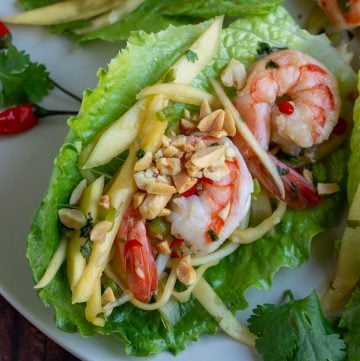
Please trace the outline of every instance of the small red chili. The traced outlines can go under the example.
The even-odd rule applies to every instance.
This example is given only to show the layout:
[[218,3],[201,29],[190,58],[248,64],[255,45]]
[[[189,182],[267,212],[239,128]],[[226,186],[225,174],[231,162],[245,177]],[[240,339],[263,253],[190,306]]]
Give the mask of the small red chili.
[[0,48],[8,47],[7,46],[8,44],[11,39],[11,35],[10,30],[6,27],[4,23],[0,21]]
[[10,108],[5,110],[0,113],[0,135],[19,133],[33,127],[37,124],[38,120],[37,116],[35,115],[33,105],[29,103],[23,105]]
[[170,256],[172,257],[170,258],[179,258],[179,254],[175,251],[173,252],[172,252]]
[[184,240],[182,239],[175,239],[170,243],[170,247],[171,249],[175,247],[176,246],[181,246],[184,242]]
[[203,184],[210,184],[210,185],[214,184],[214,181],[206,177],[203,177],[199,179],[199,182]]
[[12,107],[0,112],[0,135],[4,135],[20,133],[33,127],[38,123],[39,118],[56,115],[67,114],[77,114],[73,111],[60,111],[48,110],[36,105],[29,103],[25,103],[25,104],[17,106]]
[[347,128],[347,123],[345,119],[341,117],[338,120],[338,121],[333,129],[333,133],[338,136],[340,136],[344,134]]
[[290,115],[294,112],[294,108],[292,104],[288,101],[280,101],[278,104],[279,111],[284,114],[289,115]]
[[189,197],[193,195],[197,192],[197,185],[195,185],[186,191],[182,193],[181,192],[181,196],[185,197]]

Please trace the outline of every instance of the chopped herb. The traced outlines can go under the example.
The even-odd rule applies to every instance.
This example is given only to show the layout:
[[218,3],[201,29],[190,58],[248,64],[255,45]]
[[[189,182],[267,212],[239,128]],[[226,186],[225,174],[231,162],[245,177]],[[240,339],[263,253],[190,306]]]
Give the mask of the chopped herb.
[[80,237],[89,238],[92,227],[93,229],[94,223],[92,216],[89,212],[87,219],[86,217],[86,223],[81,229],[80,233]]
[[278,172],[280,176],[287,175],[289,173],[289,169],[281,167],[277,165],[276,167]]
[[354,37],[355,36],[354,33],[348,30],[347,31],[347,35],[350,42]]
[[175,81],[176,75],[175,71],[174,69],[170,69],[165,75],[163,81],[164,83],[168,83],[173,81],[174,79]]
[[256,196],[260,194],[261,190],[261,187],[259,182],[258,179],[255,178],[253,181],[253,189],[252,196],[256,197]]
[[213,142],[215,143],[210,144],[210,147],[217,146],[221,145],[217,142]]
[[257,53],[259,56],[268,55],[280,50],[284,50],[288,48],[286,47],[271,47],[268,43],[264,42],[258,42]]
[[145,151],[141,149],[139,149],[136,154],[136,157],[138,160],[144,157],[145,155]]
[[279,65],[275,62],[271,60],[269,60],[266,64],[265,68],[268,69],[278,69],[279,67]]
[[187,50],[185,54],[187,59],[191,62],[194,63],[198,60],[198,55],[194,52],[190,50]]
[[84,244],[81,245],[80,250],[81,254],[86,258],[89,258],[90,255],[92,250],[92,241],[91,243],[90,239],[87,239]]
[[219,236],[217,234],[214,230],[211,229],[207,231],[208,234],[211,240],[212,241],[214,242],[219,240]]
[[360,227],[360,221],[358,220],[349,220],[351,219],[347,220],[346,225],[347,227],[355,229],[356,228]]

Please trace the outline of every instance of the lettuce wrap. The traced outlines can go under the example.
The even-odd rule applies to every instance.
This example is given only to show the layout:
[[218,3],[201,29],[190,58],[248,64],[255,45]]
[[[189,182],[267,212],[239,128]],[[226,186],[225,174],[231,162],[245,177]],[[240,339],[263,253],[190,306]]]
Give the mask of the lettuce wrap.
[[[143,32],[132,33],[125,48],[109,63],[107,71],[101,69],[98,73],[99,82],[95,90],[85,90],[79,114],[69,120],[69,132],[55,161],[50,183],[43,200],[35,216],[28,240],[27,254],[36,283],[41,278],[58,246],[61,232],[61,226],[58,219],[58,210],[67,203],[73,189],[82,178],[78,165],[79,154],[97,135],[100,131],[113,122],[135,103],[137,93],[146,86],[156,83],[179,57],[184,54],[197,37],[209,26],[209,21],[196,25],[189,25],[178,28],[172,26],[156,34],[147,34]],[[349,154],[349,146],[345,143],[329,155],[311,166],[314,182],[337,183],[341,191],[324,198],[320,206],[301,210],[288,210],[274,230],[252,244],[242,245],[233,253],[205,273],[205,278],[232,313],[248,307],[244,294],[249,287],[267,289],[271,287],[273,275],[282,267],[298,267],[309,258],[311,240],[315,235],[336,223],[338,212],[343,207],[346,197],[347,165]],[[164,327],[159,311],[143,311],[128,303],[115,309],[107,319],[104,327],[97,327],[87,322],[84,313],[84,304],[71,304],[71,293],[63,266],[49,285],[38,292],[44,304],[55,308],[56,326],[62,330],[88,336],[97,332],[118,337],[124,342],[126,353],[134,355],[146,355],[168,350],[176,354],[185,348],[189,342],[198,340],[202,333],[215,334],[218,328],[218,320],[210,316],[193,296],[188,302],[180,304],[180,320],[171,328]],[[250,16],[237,20],[222,32],[221,44],[214,58],[201,74],[192,82],[192,86],[212,92],[208,77],[217,77],[232,57],[248,66],[256,60],[259,43],[266,43],[273,47],[301,50],[322,62],[337,78],[342,102],[341,117],[351,119],[352,105],[347,96],[355,86],[356,76],[350,67],[324,35],[312,36],[300,28],[281,6],[273,12],[262,16]],[[126,151],[107,164],[91,170],[94,175],[111,177],[126,159]]]

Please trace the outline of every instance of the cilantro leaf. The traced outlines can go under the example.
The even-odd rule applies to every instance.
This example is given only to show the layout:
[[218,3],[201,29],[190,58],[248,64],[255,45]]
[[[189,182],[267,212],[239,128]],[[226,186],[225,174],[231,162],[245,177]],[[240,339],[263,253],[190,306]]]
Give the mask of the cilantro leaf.
[[358,361],[360,358],[360,346],[359,342],[360,338],[360,288],[358,288],[353,294],[350,301],[346,307],[342,317],[340,321],[340,327],[345,328],[345,335],[344,337],[347,348],[348,356],[348,361]]
[[194,63],[198,60],[198,55],[194,52],[190,50],[187,50],[185,54],[187,59],[191,62]]
[[256,348],[262,355],[265,361],[340,361],[345,359],[345,346],[343,342],[336,333],[331,323],[323,317],[319,301],[315,291],[307,297],[301,300],[292,300],[286,304],[276,305],[266,304],[258,307],[254,310],[254,314],[249,320],[249,330],[259,337],[256,342]]
[[0,52],[0,106],[9,106],[22,104],[28,102],[37,103],[54,87],[49,77],[49,73],[44,65],[37,63],[31,62],[28,54],[24,51],[20,51],[15,47],[11,45],[6,49]]

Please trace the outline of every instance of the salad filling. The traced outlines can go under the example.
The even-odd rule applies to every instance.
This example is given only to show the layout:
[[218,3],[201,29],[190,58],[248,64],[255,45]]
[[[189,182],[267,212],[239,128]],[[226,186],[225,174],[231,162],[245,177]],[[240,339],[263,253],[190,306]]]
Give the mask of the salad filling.
[[[182,338],[182,329],[214,332],[217,318],[221,317],[220,327],[237,340],[253,346],[254,336],[232,316],[232,312],[247,305],[241,294],[251,285],[267,287],[275,270],[284,265],[296,267],[308,256],[310,239],[326,224],[328,211],[333,212],[341,202],[345,176],[330,165],[346,158],[346,147],[341,146],[346,135],[334,131],[338,122],[349,119],[350,107],[345,95],[352,89],[355,77],[349,67],[340,59],[325,64],[306,53],[304,43],[321,41],[297,29],[283,9],[279,8],[278,13],[265,19],[273,25],[279,18],[300,33],[297,50],[273,49],[271,54],[251,61],[252,66],[240,56],[230,56],[218,66],[219,53],[234,51],[226,45],[226,36],[241,34],[241,27],[258,18],[240,20],[222,34],[222,17],[189,29],[187,41],[156,77],[152,72],[146,83],[140,84],[132,90],[132,103],[113,112],[114,102],[106,100],[121,91],[113,80],[84,99],[84,106],[93,107],[91,100],[106,92],[105,101],[110,107],[102,115],[96,107],[89,111],[82,108],[78,117],[70,120],[71,132],[62,150],[52,182],[53,187],[38,214],[29,242],[29,259],[35,265],[31,244],[41,244],[46,235],[38,236],[39,221],[49,205],[56,203],[56,214],[52,214],[51,227],[63,238],[59,249],[42,270],[36,273],[37,286],[51,304],[56,297],[47,285],[57,282],[69,304],[68,316],[61,316],[58,306],[58,325],[64,329],[78,328],[84,335],[94,331],[118,334],[124,340],[131,338],[129,325],[136,320],[144,325],[151,320],[157,326],[146,344],[137,346],[135,341],[127,341],[127,351],[136,354],[156,352],[167,347],[175,351],[186,346],[168,339],[163,346],[155,346],[157,338],[166,339],[170,333]],[[241,298],[233,300],[227,291],[234,287]],[[264,270],[257,270],[255,265],[262,256]],[[56,276],[57,271],[66,273],[66,282]],[[291,40],[285,40],[280,48],[291,46]],[[66,325],[70,313],[77,319]],[[59,268],[66,257],[65,269]],[[63,183],[66,187],[57,195]],[[327,43],[323,48],[331,52]],[[56,239],[51,248],[56,249]]]

